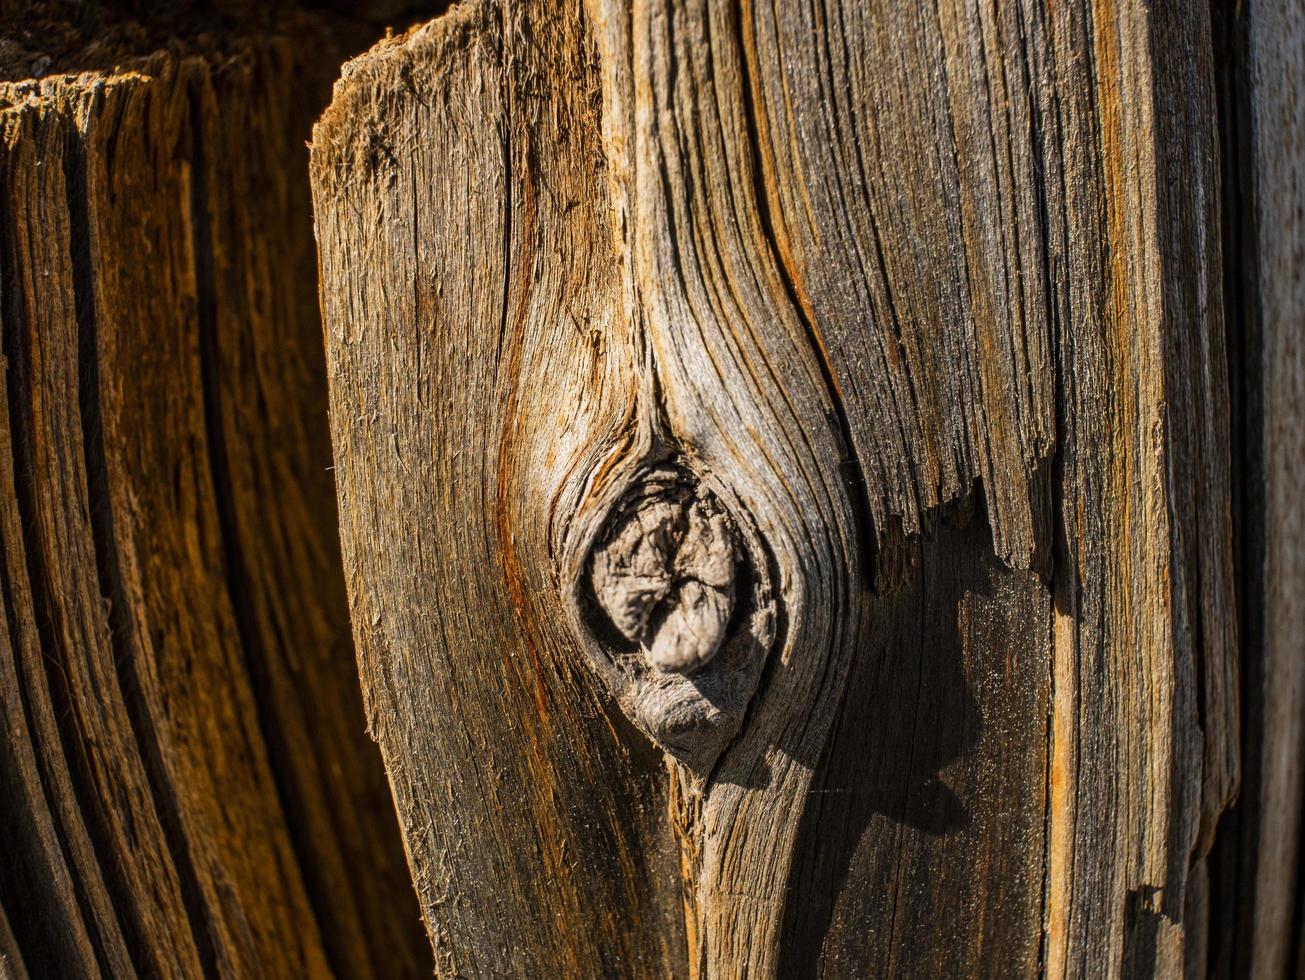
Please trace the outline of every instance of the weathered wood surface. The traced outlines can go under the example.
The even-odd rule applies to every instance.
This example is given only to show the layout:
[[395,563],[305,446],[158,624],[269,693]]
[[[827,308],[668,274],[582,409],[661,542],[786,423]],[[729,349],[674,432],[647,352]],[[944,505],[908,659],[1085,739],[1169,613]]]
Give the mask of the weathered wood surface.
[[27,975],[22,957],[2,906],[0,906],[0,980],[27,980]]
[[335,526],[304,142],[331,78],[334,37],[305,22],[256,40],[227,36],[89,71],[0,84],[0,328],[5,366],[0,411],[0,570],[4,623],[0,636],[0,903],[7,917],[0,953],[14,945],[33,976],[223,976],[418,975],[430,967],[379,758],[364,736]]
[[1226,191],[1225,228],[1236,429],[1238,600],[1242,627],[1243,783],[1239,800],[1220,827],[1210,887],[1217,914],[1211,952],[1212,973],[1220,978],[1305,976],[1305,893],[1301,888],[1303,813],[1305,800],[1305,514],[1300,490],[1305,474],[1305,224],[1305,12],[1299,3],[1267,1],[1221,9],[1222,121]]
[[547,514],[553,487],[625,435],[636,357],[634,332],[609,306],[619,295],[599,160],[598,83],[575,16],[549,21],[533,5],[518,8],[531,22],[511,36],[533,53],[509,76],[497,9],[472,4],[456,8],[440,23],[349,65],[314,139],[316,213],[329,355],[341,529],[369,725],[385,757],[440,975],[662,975],[682,972],[685,938],[680,906],[679,863],[665,818],[668,793],[657,756],[599,696],[575,650],[551,558],[560,528]]
[[1301,886],[1305,798],[1305,564],[1305,503],[1301,490],[1305,467],[1305,10],[1298,2],[1257,2],[1250,29],[1250,81],[1253,121],[1256,258],[1261,347],[1264,547],[1262,566],[1249,588],[1262,588],[1262,647],[1249,655],[1264,658],[1259,689],[1252,697],[1264,734],[1258,748],[1259,844],[1255,875],[1254,924],[1250,937],[1255,977],[1275,977],[1290,967],[1305,972],[1305,893]]
[[[1163,976],[1202,971],[1208,916],[1206,855],[1237,780],[1236,664],[1214,80],[1209,14],[1204,4],[720,4],[703,0],[498,4],[476,1],[349,64],[313,139],[313,177],[344,556],[369,722],[384,754],[440,973],[608,975]],[[662,510],[613,566],[609,520],[669,472],[691,497],[720,505],[737,546],[723,645],[680,560],[693,520]],[[650,569],[652,619],[615,614],[603,566]],[[682,626],[715,655],[695,671],[666,670],[653,633]],[[726,595],[716,567],[703,582]]]

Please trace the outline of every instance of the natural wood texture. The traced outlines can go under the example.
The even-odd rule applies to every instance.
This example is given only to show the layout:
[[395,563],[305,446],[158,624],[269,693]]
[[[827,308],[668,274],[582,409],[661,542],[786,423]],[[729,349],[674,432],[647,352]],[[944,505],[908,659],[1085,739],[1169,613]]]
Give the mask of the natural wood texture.
[[106,69],[0,85],[0,320],[5,368],[0,414],[0,579],[4,593],[0,694],[6,734],[0,756],[0,902],[25,965],[36,976],[418,975],[429,965],[379,760],[364,735],[336,535],[303,142],[332,73],[333,36],[301,19],[266,37],[209,39]]
[[793,861],[781,975],[845,977],[873,974],[918,976],[1038,976],[1041,956],[1050,665],[1045,654],[1052,615],[1045,584],[1034,572],[1009,570],[993,555],[989,530],[980,518],[953,513],[934,539],[916,544],[913,572],[901,590],[874,603],[867,654],[858,659],[824,761],[813,783]]
[[571,491],[603,456],[629,439],[636,333],[622,316],[598,158],[597,82],[579,21],[528,5],[515,8],[506,31],[494,7],[472,4],[347,66],[330,108],[315,130],[313,166],[341,525],[368,720],[384,754],[440,975],[653,976],[683,972],[684,926],[679,922],[678,866],[665,822],[666,794],[657,758],[599,696],[575,650],[553,560],[564,525],[549,516],[559,486]]
[[6,916],[3,907],[0,907],[0,980],[27,980],[27,975],[20,951],[14,938]]
[[1254,889],[1254,928],[1250,938],[1255,978],[1280,976],[1289,966],[1305,972],[1305,904],[1301,884],[1302,840],[1305,803],[1305,555],[1305,510],[1300,489],[1305,463],[1305,185],[1305,11],[1298,2],[1256,2],[1249,37],[1250,83],[1253,120],[1254,213],[1261,359],[1264,545],[1263,564],[1249,586],[1263,589],[1262,648],[1248,653],[1264,659],[1255,701],[1264,734],[1258,757],[1259,848]]
[[[313,173],[344,556],[370,723],[382,746],[441,972],[739,976],[1000,974],[1086,977],[1200,972],[1206,941],[1206,853],[1237,781],[1236,669],[1214,80],[1208,10],[1200,4],[733,4],[691,0],[497,4],[483,0],[351,62],[314,136]],[[739,537],[727,647],[693,671],[673,670],[607,600],[608,567],[650,569],[654,625],[676,621],[674,518],[649,519],[647,553],[631,538],[612,562],[610,542],[662,466],[717,500]],[[668,751],[663,774],[621,714]]]
[[1267,978],[1300,975],[1305,968],[1305,892],[1301,892],[1302,816],[1305,803],[1305,605],[1300,598],[1305,577],[1305,516],[1300,489],[1305,468],[1305,357],[1300,349],[1305,312],[1305,94],[1305,13],[1297,3],[1264,1],[1221,11],[1222,121],[1227,196],[1225,237],[1228,247],[1228,290],[1236,420],[1239,602],[1242,622],[1244,779],[1239,801],[1220,827],[1211,884],[1216,929],[1212,935],[1211,968],[1215,976]]
[[[1060,213],[1050,212],[1048,243],[1053,270],[1065,262],[1065,283],[1056,303],[1061,392],[1060,525],[1065,561],[1057,563],[1050,875],[1048,910],[1049,971],[1089,977],[1108,964],[1128,975],[1180,973],[1187,955],[1200,960],[1205,923],[1185,917],[1189,866],[1201,862],[1236,781],[1235,622],[1231,591],[1226,382],[1224,361],[1211,53],[1205,10],[1195,5],[1125,5],[1077,26],[1094,53],[1099,80],[1092,84],[1083,58],[1056,51],[1060,151],[1052,157],[1068,193]],[[1084,172],[1101,175],[1087,185],[1075,179]]]

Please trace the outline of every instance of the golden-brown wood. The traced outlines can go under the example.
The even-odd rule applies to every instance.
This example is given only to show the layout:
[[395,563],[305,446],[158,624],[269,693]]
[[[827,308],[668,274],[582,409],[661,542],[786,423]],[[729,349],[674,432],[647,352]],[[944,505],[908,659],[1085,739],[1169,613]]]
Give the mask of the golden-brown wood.
[[342,50],[331,32],[302,18],[255,38],[210,38],[148,57],[119,55],[119,67],[0,84],[0,323],[5,367],[0,466],[4,624],[0,693],[6,736],[0,764],[0,899],[26,967],[38,976],[413,975],[428,963],[378,756],[366,739],[348,630],[333,506],[304,141],[333,69],[327,52]]
[[4,911],[0,906],[0,980],[26,980],[27,974],[21,955]]

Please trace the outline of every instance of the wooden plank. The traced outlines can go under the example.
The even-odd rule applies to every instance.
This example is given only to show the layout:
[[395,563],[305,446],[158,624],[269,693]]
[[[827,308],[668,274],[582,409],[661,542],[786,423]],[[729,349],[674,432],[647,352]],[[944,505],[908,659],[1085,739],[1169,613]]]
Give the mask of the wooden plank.
[[[769,976],[819,965],[830,975],[958,972],[1110,976],[1176,972],[1205,949],[1205,853],[1237,779],[1226,389],[1209,13],[1199,5],[927,5],[644,3],[469,5],[350,64],[314,137],[314,183],[345,561],[371,723],[382,744],[441,969]],[[541,912],[534,879],[557,872],[583,824],[614,848]],[[483,817],[481,800],[542,785],[561,803]],[[678,840],[683,940],[671,908],[667,824]],[[661,780],[621,714],[667,755]],[[615,864],[647,874],[616,905]],[[670,813],[631,819],[642,798]]]
[[[100,592],[86,468],[78,367],[78,286],[73,279],[72,213],[65,173],[74,121],[67,113],[42,117],[39,97],[6,106],[7,151],[4,164],[7,294],[4,346],[12,371],[8,393],[17,478],[16,499],[21,519],[21,540],[38,641],[26,650],[29,692],[44,677],[57,737],[47,749],[45,780],[56,779],[50,770],[66,768],[58,804],[64,824],[84,823],[87,835],[74,873],[93,889],[103,875],[102,893],[90,908],[101,938],[97,953],[117,972],[128,970],[128,947],[141,948],[148,968],[164,974],[199,969],[199,958],[189,932],[180,883],[151,798],[149,782],[118,675],[107,607]],[[178,941],[154,948],[143,942],[147,927]],[[105,856],[135,851],[142,859],[123,865]]]
[[1302,810],[1305,799],[1305,659],[1300,655],[1305,628],[1305,517],[1300,498],[1300,480],[1305,471],[1305,360],[1300,343],[1305,317],[1305,220],[1301,206],[1305,183],[1305,11],[1291,2],[1256,3],[1250,19],[1249,57],[1253,134],[1257,283],[1262,350],[1261,363],[1264,479],[1264,564],[1259,582],[1263,592],[1263,648],[1250,653],[1264,658],[1260,703],[1265,735],[1260,747],[1259,846],[1254,892],[1253,972],[1254,977],[1281,976],[1291,962],[1299,969],[1305,961],[1305,919],[1300,890]]
[[664,820],[666,794],[657,757],[630,737],[617,709],[599,696],[574,653],[549,556],[558,527],[546,516],[558,490],[628,436],[634,354],[631,328],[612,305],[618,295],[596,160],[595,86],[574,18],[548,19],[532,6],[506,31],[489,4],[470,4],[348,66],[331,107],[314,131],[313,166],[342,536],[369,723],[386,759],[440,975],[644,976],[676,973],[684,953],[676,860]]
[[1305,320],[1302,249],[1305,238],[1299,203],[1305,180],[1305,104],[1298,93],[1305,76],[1300,48],[1305,34],[1305,18],[1296,4],[1267,2],[1224,11],[1221,26],[1223,84],[1222,125],[1229,196],[1225,222],[1230,261],[1228,290],[1236,401],[1239,592],[1243,645],[1244,781],[1240,799],[1224,824],[1215,853],[1212,898],[1225,912],[1212,939],[1211,973],[1221,977],[1280,977],[1300,968],[1305,941],[1300,884],[1300,840],[1305,791],[1300,762],[1305,749],[1305,667],[1299,654],[1305,618],[1298,592],[1305,570],[1301,555],[1305,530],[1298,499],[1305,454],[1299,423],[1305,403],[1305,369],[1299,348],[1300,326]]
[[1065,573],[1058,575],[1048,945],[1049,973],[1075,975],[1175,973],[1182,969],[1187,927],[1184,913],[1188,870],[1208,849],[1215,821],[1236,787],[1234,607],[1231,592],[1226,389],[1217,226],[1219,191],[1214,171],[1212,70],[1206,11],[1195,4],[1150,11],[1141,5],[1123,4],[1070,13],[1047,38],[1048,106],[1057,119],[1046,161],[1050,184],[1066,187],[1063,207],[1049,211],[1050,262],[1060,272],[1056,306],[1062,415],[1058,538]]
[[394,806],[375,745],[363,736],[365,729],[338,542],[322,341],[304,140],[336,71],[327,59],[312,73],[308,91],[300,77],[312,52],[284,37],[223,63],[219,70],[197,80],[191,96],[195,208],[203,207],[206,230],[194,227],[200,288],[198,333],[207,440],[226,579],[260,727],[295,851],[333,969],[349,976],[424,974],[430,966],[394,817]]

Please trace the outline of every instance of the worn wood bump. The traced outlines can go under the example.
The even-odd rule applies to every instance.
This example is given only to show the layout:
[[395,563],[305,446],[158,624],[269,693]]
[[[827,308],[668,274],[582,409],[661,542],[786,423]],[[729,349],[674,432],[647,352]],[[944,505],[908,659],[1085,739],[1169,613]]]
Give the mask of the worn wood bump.
[[697,485],[685,471],[662,466],[643,475],[610,518],[604,539],[595,551],[590,575],[595,596],[615,627],[627,640],[637,643],[650,667],[661,672],[691,674],[709,662],[720,649],[734,605],[737,552],[731,521],[711,492]]
[[691,469],[678,461],[649,464],[633,474],[609,510],[572,586],[582,642],[630,719],[662,748],[694,769],[705,770],[739,729],[774,637],[774,600],[760,540]]

